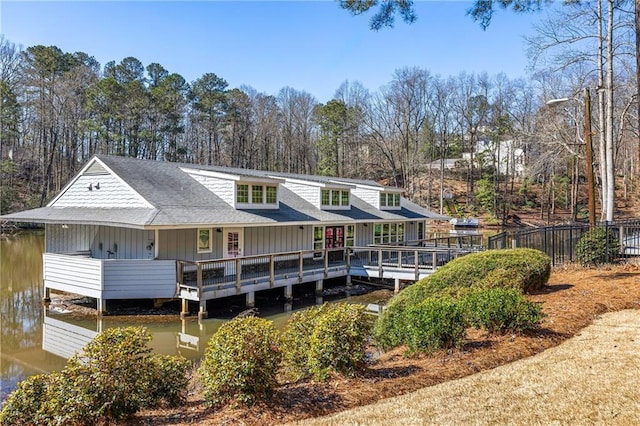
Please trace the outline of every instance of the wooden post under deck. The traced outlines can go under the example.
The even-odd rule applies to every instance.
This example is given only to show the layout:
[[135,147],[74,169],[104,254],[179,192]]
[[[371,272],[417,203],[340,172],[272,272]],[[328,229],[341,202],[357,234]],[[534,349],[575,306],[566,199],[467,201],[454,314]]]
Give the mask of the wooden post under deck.
[[47,304],[50,303],[51,303],[50,290],[50,288],[46,287],[44,288],[45,292],[43,299],[43,303]]
[[251,308],[255,307],[255,292],[249,292],[247,293],[246,294],[246,306],[247,308]]
[[188,300],[184,298],[182,300],[181,312],[180,315],[181,319],[183,319],[187,316],[189,315],[188,304]]
[[200,300],[199,305],[198,319],[207,319],[208,317],[208,313],[206,310],[206,300]]
[[284,293],[285,301],[290,302],[293,300],[292,293],[292,285],[288,285],[284,287]]

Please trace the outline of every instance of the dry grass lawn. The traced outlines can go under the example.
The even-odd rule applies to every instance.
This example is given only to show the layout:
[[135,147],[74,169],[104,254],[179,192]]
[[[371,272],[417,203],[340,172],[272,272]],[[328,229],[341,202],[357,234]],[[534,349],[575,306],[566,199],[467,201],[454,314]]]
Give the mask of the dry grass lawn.
[[388,425],[455,424],[577,424],[640,425],[640,310],[626,310],[604,315],[573,338],[556,347],[529,358],[460,379],[425,388],[409,394],[384,400],[378,403],[346,411],[332,416],[299,422],[305,425]]
[[[253,407],[227,407],[214,411],[204,404],[202,389],[194,381],[185,405],[178,408],[149,410],[135,416],[127,423],[142,425],[274,425],[314,418],[320,424],[514,424],[640,424],[640,311],[640,267],[635,263],[596,269],[571,267],[554,270],[548,286],[538,294],[528,296],[531,300],[542,303],[546,317],[540,330],[526,335],[491,335],[471,331],[462,350],[443,351],[432,356],[405,358],[401,349],[383,353],[360,374],[352,378],[336,376],[325,382],[306,381],[284,384],[277,388],[271,400]],[[321,418],[330,414],[338,417]]]

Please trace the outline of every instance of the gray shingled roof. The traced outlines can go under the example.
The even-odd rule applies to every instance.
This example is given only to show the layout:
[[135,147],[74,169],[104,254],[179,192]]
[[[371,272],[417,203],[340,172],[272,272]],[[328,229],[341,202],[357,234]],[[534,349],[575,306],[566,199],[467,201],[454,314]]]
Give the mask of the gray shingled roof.
[[126,208],[102,209],[70,207],[64,208],[46,207],[2,216],[6,220],[45,223],[78,223],[138,227],[174,226],[179,227],[210,225],[216,226],[233,225],[255,226],[278,224],[310,224],[322,222],[387,221],[410,219],[428,219],[445,220],[450,218],[429,211],[403,198],[401,211],[380,211],[352,194],[351,199],[352,206],[350,210],[321,210],[306,201],[287,188],[280,186],[280,209],[257,209],[236,210],[187,174],[181,168],[205,170],[242,176],[267,178],[273,176],[310,180],[323,183],[341,182],[366,185],[384,188],[375,182],[280,173],[233,168],[143,160],[122,157],[100,155],[96,157],[156,208]]

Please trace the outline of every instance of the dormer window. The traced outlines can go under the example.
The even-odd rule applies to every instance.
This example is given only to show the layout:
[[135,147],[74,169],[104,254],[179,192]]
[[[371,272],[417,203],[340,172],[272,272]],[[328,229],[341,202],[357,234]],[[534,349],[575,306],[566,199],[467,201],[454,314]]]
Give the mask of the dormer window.
[[321,204],[322,208],[346,208],[350,206],[350,197],[348,189],[321,189]]
[[236,183],[236,208],[273,208],[277,206],[278,202],[278,194],[277,185],[254,183]]
[[400,194],[398,193],[380,192],[380,208],[388,208],[392,209],[400,207]]

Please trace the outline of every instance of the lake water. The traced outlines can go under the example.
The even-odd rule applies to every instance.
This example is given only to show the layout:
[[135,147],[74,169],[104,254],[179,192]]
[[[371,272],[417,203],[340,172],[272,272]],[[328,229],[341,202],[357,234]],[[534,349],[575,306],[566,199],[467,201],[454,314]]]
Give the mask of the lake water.
[[[20,381],[32,375],[60,370],[65,366],[67,358],[86,344],[100,331],[110,327],[137,325],[145,326],[154,335],[150,345],[155,352],[165,354],[181,354],[190,359],[197,359],[202,355],[209,339],[221,324],[243,310],[243,298],[218,301],[209,307],[210,319],[202,320],[192,317],[182,320],[175,316],[160,316],[139,318],[108,316],[101,318],[94,316],[79,316],[63,303],[53,303],[48,310],[43,306],[42,257],[44,249],[44,234],[40,232],[29,232],[7,239],[0,239],[0,313],[1,317],[0,356],[0,402],[4,400]],[[256,304],[260,311],[261,316],[273,320],[279,328],[285,323],[291,312],[325,300],[315,297],[314,286],[294,286],[293,306],[278,302],[272,292],[268,301],[262,291],[256,294]],[[333,296],[332,300],[341,300],[339,296]],[[283,290],[276,294],[282,296]],[[51,298],[56,301],[54,293]]]

